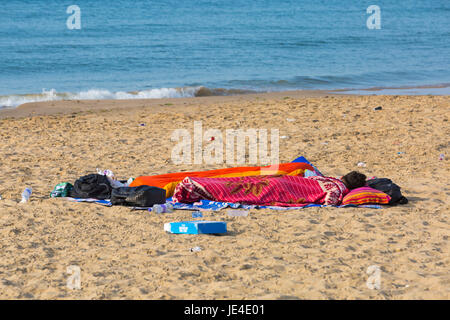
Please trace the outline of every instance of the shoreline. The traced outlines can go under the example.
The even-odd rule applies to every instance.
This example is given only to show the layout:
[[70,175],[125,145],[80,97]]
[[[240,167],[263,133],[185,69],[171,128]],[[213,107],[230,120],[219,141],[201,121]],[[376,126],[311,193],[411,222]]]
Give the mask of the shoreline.
[[251,101],[261,99],[282,99],[287,97],[292,98],[316,98],[328,96],[344,96],[329,91],[317,90],[298,90],[294,91],[282,91],[244,94],[224,96],[212,96],[194,97],[172,98],[150,99],[128,99],[120,100],[116,99],[112,100],[108,99],[102,100],[64,100],[52,101],[32,102],[23,104],[15,108],[0,109],[0,119],[11,118],[19,118],[37,116],[65,114],[93,111],[123,109],[133,109],[145,107],[150,107],[155,112],[167,111],[169,109],[173,111],[193,105],[209,105],[219,103],[225,103]]
[[368,96],[372,95],[425,96],[429,95],[438,96],[446,96],[450,95],[450,84],[442,84],[438,85],[430,85],[403,87],[376,87],[360,89],[308,90],[292,90],[260,92],[243,93],[227,95],[215,95],[184,97],[157,98],[135,99],[100,99],[68,100],[54,100],[24,103],[16,107],[8,107],[0,108],[0,119],[11,118],[19,118],[36,116],[63,114],[101,110],[126,109],[144,107],[152,107],[157,112],[168,107],[183,107],[195,104],[205,104],[226,103],[236,101],[246,101],[258,99],[303,98],[307,98],[333,96]]

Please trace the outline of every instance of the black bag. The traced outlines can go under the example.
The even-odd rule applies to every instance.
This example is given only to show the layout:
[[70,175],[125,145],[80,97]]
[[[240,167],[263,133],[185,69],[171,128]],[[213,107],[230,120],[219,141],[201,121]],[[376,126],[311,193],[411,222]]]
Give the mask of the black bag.
[[92,198],[104,200],[105,199],[109,199],[111,195],[112,188],[106,176],[97,174],[90,174],[85,176],[84,176],[75,181],[73,188],[69,194],[70,197],[79,198]]
[[111,197],[111,203],[114,205],[120,205],[142,207],[151,207],[155,204],[162,204],[166,203],[166,193],[165,189],[160,188],[151,186],[144,186],[132,187],[123,187],[117,188],[112,190]]
[[408,203],[408,199],[401,194],[400,187],[387,178],[375,178],[377,179],[373,179],[367,180],[367,186],[371,187],[372,188],[383,192],[387,194],[391,197],[389,204],[404,204]]

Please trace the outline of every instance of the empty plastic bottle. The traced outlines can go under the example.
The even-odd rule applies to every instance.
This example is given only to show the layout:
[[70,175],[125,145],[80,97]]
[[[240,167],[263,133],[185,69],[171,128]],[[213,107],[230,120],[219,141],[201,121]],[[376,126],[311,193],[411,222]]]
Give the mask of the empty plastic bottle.
[[32,188],[30,187],[26,188],[22,193],[22,199],[20,203],[24,203],[28,202],[30,197],[32,193]]
[[168,203],[165,204],[157,204],[153,205],[152,209],[152,213],[153,212],[160,214],[158,213],[168,213],[173,212],[173,208],[172,204]]

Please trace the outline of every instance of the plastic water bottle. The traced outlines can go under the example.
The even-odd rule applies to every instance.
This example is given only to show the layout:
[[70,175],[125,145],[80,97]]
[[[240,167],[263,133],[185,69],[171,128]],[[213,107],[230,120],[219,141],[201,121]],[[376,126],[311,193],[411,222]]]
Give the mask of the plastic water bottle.
[[22,193],[22,199],[20,203],[24,203],[28,202],[30,197],[32,193],[32,188],[30,187],[26,188]]
[[164,204],[157,204],[153,205],[152,210],[152,212],[154,212],[158,214],[163,213],[168,213],[173,212],[173,208],[172,204],[168,203]]

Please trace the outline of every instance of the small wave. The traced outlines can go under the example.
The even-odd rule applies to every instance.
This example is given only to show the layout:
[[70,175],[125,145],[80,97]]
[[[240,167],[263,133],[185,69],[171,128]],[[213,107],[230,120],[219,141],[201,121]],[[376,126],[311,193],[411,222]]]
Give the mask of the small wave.
[[14,95],[0,96],[0,108],[13,108],[25,103],[66,100],[104,100],[147,99],[193,97],[204,87],[186,87],[184,88],[165,88],[153,89],[131,92],[122,92],[124,91],[113,92],[103,89],[92,89],[75,93],[58,93],[55,89],[47,90],[44,89],[41,94],[18,94]]
[[44,89],[41,94],[18,94],[14,95],[0,96],[0,108],[14,108],[22,104],[36,102],[70,100],[117,100],[140,99],[184,98],[189,97],[220,96],[243,94],[256,92],[251,90],[215,88],[209,88],[202,86],[195,87],[167,88],[151,89],[147,90],[128,92],[120,91],[114,92],[104,89],[92,89],[75,93],[65,93],[67,92],[58,93],[55,89],[47,90]]

